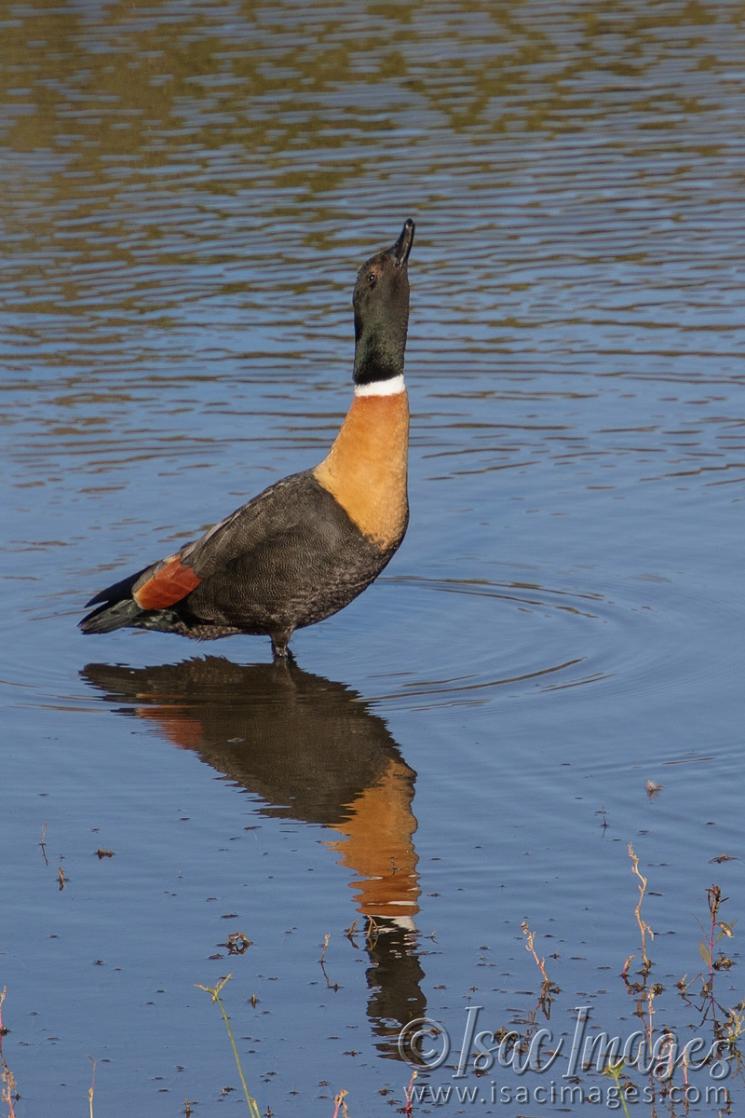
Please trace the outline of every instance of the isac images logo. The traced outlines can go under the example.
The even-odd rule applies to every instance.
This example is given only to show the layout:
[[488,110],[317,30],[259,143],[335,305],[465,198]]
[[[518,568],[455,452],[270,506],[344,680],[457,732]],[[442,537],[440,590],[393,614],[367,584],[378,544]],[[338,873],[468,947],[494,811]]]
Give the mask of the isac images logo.
[[[608,1110],[619,1110],[635,1103],[653,1103],[663,1090],[669,1101],[686,1105],[703,1103],[725,1107],[730,1099],[725,1081],[731,1073],[732,1056],[726,1043],[693,1036],[682,1045],[671,1031],[650,1040],[642,1029],[621,1037],[590,1030],[590,1006],[577,1007],[572,1035],[556,1035],[547,1027],[538,1028],[528,1040],[516,1032],[498,1032],[478,1027],[484,1006],[468,1006],[464,1026],[455,1043],[451,1032],[441,1023],[430,1018],[418,1018],[408,1023],[398,1035],[398,1054],[415,1072],[407,1089],[407,1104],[481,1103],[495,1106],[519,1104],[577,1106],[586,1103],[604,1104]],[[447,1070],[450,1078],[436,1082],[429,1073]],[[642,1079],[638,1084],[630,1077],[634,1073]],[[463,1082],[475,1076],[477,1083]]]

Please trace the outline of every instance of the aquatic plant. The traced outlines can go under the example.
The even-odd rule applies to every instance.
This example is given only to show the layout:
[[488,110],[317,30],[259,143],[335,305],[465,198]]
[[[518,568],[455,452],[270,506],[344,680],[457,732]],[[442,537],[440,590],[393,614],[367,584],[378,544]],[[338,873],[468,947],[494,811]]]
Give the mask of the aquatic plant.
[[241,1083],[248,1112],[251,1118],[262,1118],[257,1101],[249,1089],[229,1017],[221,997],[222,991],[233,976],[229,974],[219,980],[217,984],[212,987],[201,984],[195,984],[197,988],[209,994],[213,1003],[217,1004],[224,1023]]

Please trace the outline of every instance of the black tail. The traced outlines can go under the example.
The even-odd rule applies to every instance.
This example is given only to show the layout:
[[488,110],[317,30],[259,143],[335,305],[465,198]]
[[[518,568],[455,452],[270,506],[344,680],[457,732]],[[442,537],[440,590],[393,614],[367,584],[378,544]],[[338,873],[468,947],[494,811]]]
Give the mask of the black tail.
[[87,606],[98,606],[78,623],[80,628],[84,633],[103,633],[132,625],[133,621],[144,612],[132,598],[132,588],[141,575],[150,568],[148,566],[102,591],[87,602]]
[[132,598],[111,604],[103,604],[84,617],[79,623],[79,628],[85,633],[104,633],[132,625],[133,621],[144,612]]

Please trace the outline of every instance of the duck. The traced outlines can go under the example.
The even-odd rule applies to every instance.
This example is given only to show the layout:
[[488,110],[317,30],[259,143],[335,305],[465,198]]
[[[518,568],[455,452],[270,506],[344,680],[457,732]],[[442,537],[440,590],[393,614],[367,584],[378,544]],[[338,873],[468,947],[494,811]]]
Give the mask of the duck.
[[280,479],[182,548],[105,588],[88,601],[85,608],[94,607],[78,624],[84,634],[102,634],[125,628],[168,632],[201,641],[241,634],[269,636],[275,662],[293,657],[288,645],[294,632],[338,613],[367,588],[386,567],[404,539],[409,520],[408,481],[409,403],[403,375],[410,302],[408,266],[416,224],[408,218],[393,245],[372,255],[358,271],[353,296],[355,335],[352,402],[329,452],[318,465]]

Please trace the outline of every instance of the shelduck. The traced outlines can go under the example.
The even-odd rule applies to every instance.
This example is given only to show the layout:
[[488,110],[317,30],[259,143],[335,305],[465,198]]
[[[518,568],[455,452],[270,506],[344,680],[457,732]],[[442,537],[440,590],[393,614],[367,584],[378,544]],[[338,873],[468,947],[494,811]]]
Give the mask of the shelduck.
[[242,633],[270,635],[275,660],[288,657],[288,643],[295,630],[326,619],[350,603],[382,572],[402,542],[408,523],[407,475],[409,411],[404,379],[404,361],[409,312],[408,261],[414,238],[414,221],[407,220],[396,243],[368,259],[357,275],[353,299],[355,325],[354,398],[335,441],[321,464],[280,480],[176,552],[101,591],[86,604],[96,607],[79,622],[83,633],[104,633],[126,627],[149,629],[205,640]]

